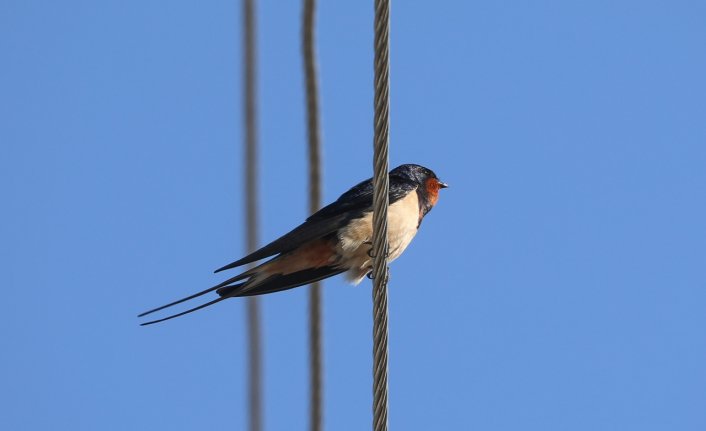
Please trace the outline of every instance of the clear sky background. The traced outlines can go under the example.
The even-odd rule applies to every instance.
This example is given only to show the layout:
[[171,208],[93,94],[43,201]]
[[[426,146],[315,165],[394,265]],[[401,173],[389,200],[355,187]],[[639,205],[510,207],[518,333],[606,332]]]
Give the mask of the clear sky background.
[[[395,1],[392,10],[392,96],[391,165],[419,162],[450,184],[405,255],[392,265],[390,292],[390,426],[398,430],[706,430],[706,3],[697,1],[459,1],[449,2]],[[236,1],[3,1],[0,5],[0,174],[1,202],[0,428],[6,430],[229,430],[245,428],[244,300],[234,300],[159,326],[139,328],[136,313],[222,281],[212,270],[241,256],[243,249],[240,2]],[[272,240],[307,217],[303,80],[299,38],[300,2],[260,1],[259,24],[262,242]],[[372,174],[372,2],[321,1],[318,27],[326,202]],[[327,430],[365,430],[371,426],[371,296],[369,280],[354,288],[338,277],[325,282],[325,421]],[[265,422],[267,430],[305,430],[307,425],[306,288],[301,288],[264,298]]]

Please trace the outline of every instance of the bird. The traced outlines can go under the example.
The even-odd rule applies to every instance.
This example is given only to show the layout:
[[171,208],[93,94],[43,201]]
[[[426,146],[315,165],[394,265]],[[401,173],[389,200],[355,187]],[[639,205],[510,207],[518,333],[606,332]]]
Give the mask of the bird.
[[[252,263],[271,257],[271,259],[200,292],[139,314],[140,318],[215,291],[218,297],[211,301],[170,316],[142,323],[141,326],[150,325],[185,315],[232,297],[243,297],[273,293],[305,285],[343,273],[352,284],[357,285],[372,271],[372,242],[373,186],[372,179],[368,179],[352,187],[332,203],[320,209],[291,231],[244,257],[217,269],[215,273]],[[403,164],[389,171],[388,244],[388,262],[393,261],[401,255],[416,234],[424,217],[437,203],[440,189],[448,187],[432,170],[416,164]]]

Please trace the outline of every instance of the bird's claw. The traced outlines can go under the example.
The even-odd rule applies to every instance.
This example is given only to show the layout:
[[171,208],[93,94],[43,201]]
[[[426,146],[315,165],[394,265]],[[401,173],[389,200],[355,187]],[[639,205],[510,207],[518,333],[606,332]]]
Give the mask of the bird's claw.
[[366,241],[362,243],[365,245],[371,246],[370,247],[367,252],[367,254],[370,258],[374,258],[372,245],[373,245],[372,241]]
[[[373,252],[372,243],[371,241],[367,241],[363,243],[363,244],[372,246],[368,249],[367,254],[368,256],[373,259],[375,258],[375,254]],[[389,245],[388,244],[386,255],[386,257],[388,260],[390,255],[389,250]]]
[[[375,280],[375,276],[373,274],[372,266],[370,270],[366,275],[366,277],[371,280]],[[389,281],[390,275],[389,266],[387,266],[385,271],[386,277],[386,281]]]

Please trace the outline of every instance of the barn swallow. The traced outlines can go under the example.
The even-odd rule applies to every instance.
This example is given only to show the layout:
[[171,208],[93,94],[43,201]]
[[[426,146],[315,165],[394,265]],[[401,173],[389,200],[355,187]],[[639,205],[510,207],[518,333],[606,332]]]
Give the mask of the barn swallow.
[[[183,312],[140,324],[149,325],[178,317],[209,306],[228,298],[259,295],[281,291],[312,283],[345,272],[349,281],[356,285],[372,270],[372,217],[373,191],[372,178],[355,186],[340,196],[336,201],[313,214],[303,223],[288,233],[250,254],[215,271],[215,273],[275,256],[271,259],[203,291],[143,313],[137,317],[142,317],[211,292],[215,290],[219,297],[211,301]],[[433,171],[419,165],[404,164],[389,172],[388,244],[388,258],[390,262],[399,257],[414,237],[424,217],[437,202],[440,189],[448,187],[446,183],[441,182]]]

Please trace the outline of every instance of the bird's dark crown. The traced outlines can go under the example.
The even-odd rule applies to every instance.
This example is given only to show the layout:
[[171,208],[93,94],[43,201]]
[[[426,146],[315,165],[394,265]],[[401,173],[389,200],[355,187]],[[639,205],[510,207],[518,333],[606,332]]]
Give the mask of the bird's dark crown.
[[439,179],[432,170],[422,166],[414,164],[403,164],[390,171],[390,177],[397,177],[412,181],[419,184],[425,184],[426,179],[432,178]]

